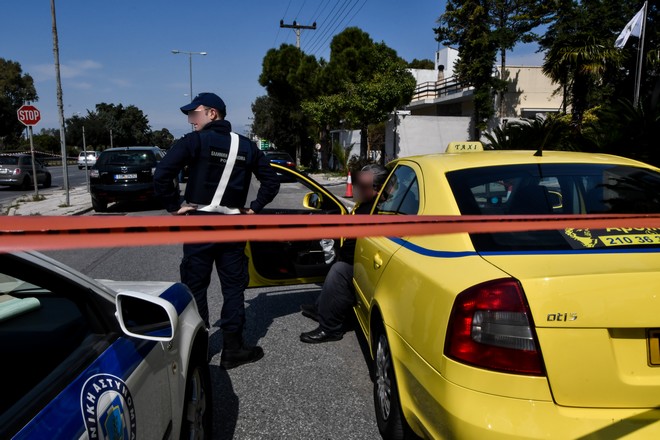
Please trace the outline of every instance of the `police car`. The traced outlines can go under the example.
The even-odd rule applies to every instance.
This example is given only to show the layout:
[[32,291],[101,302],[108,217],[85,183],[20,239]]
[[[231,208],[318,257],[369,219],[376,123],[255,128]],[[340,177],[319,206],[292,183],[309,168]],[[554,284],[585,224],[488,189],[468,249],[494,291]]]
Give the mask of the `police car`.
[[119,439],[210,438],[211,392],[207,355],[208,335],[189,290],[183,284],[167,282],[123,282],[91,279],[39,253],[0,254],[0,346],[2,350],[0,404],[0,438],[97,439]]

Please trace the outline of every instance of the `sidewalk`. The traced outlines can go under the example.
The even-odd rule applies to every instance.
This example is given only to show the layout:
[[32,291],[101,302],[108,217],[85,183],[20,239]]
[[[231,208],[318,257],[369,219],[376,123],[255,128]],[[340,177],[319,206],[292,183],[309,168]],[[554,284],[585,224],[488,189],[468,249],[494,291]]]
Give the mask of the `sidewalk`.
[[39,195],[44,197],[45,200],[33,201],[33,193],[25,194],[17,198],[8,206],[3,207],[3,212],[10,216],[26,216],[35,215],[54,216],[79,215],[92,210],[91,197],[85,185],[77,187],[72,187],[69,191],[69,206],[66,205],[66,193],[62,188],[46,189],[39,189]]

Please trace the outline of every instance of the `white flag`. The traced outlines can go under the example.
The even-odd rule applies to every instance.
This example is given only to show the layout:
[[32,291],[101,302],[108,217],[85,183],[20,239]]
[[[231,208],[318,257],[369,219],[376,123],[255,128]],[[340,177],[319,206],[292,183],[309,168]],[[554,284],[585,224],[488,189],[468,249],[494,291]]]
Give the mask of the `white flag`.
[[630,36],[635,36],[639,37],[641,34],[641,28],[643,23],[644,15],[644,6],[638,12],[628,23],[619,35],[615,42],[615,47],[619,48],[623,48]]

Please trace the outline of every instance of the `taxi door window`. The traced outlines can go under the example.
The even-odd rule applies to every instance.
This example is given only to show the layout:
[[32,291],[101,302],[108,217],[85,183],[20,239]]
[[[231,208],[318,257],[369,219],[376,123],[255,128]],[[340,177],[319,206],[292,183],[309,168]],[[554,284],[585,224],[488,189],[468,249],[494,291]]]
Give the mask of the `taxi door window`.
[[415,172],[410,167],[403,165],[399,165],[392,173],[386,183],[377,202],[377,212],[380,214],[393,214],[414,215],[418,213],[419,207],[419,187]]

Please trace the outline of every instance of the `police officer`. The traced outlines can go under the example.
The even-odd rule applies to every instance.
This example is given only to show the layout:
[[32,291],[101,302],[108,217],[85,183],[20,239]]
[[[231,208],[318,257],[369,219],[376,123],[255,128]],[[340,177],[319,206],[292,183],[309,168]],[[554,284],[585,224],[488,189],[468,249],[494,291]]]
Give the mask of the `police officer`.
[[[160,198],[169,213],[176,215],[256,214],[276,196],[279,189],[279,179],[268,160],[252,140],[232,133],[230,123],[224,119],[226,115],[226,106],[222,99],[213,93],[199,93],[190,104],[180,107],[195,130],[176,142],[157,166],[154,175],[155,195]],[[180,267],[181,281],[191,289],[201,316],[209,328],[209,313],[207,299],[207,293],[214,262],[220,280],[223,298],[220,326],[223,331],[223,348],[220,365],[227,369],[259,360],[263,357],[263,350],[257,346],[253,347],[245,346],[242,335],[245,322],[244,291],[249,282],[245,242],[237,243],[222,243],[184,244],[182,261]],[[181,204],[179,194],[174,184],[175,178],[186,165],[190,171],[185,191],[185,202]],[[256,199],[245,207],[252,174],[259,180],[260,184]]]

